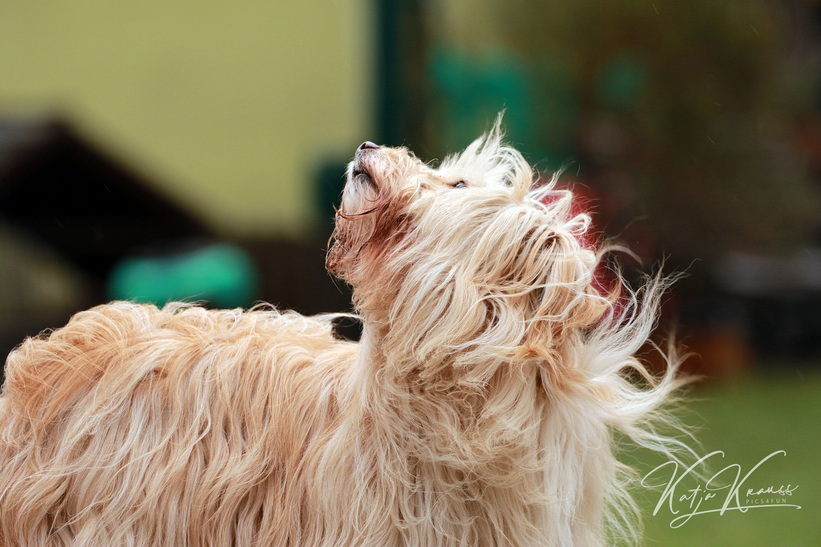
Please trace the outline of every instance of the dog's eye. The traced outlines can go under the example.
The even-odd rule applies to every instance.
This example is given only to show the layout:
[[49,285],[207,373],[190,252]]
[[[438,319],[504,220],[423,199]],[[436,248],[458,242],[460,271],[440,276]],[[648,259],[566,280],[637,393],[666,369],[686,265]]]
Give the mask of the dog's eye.
[[463,180],[460,180],[452,184],[452,187],[455,188],[462,188],[467,187],[467,183]]

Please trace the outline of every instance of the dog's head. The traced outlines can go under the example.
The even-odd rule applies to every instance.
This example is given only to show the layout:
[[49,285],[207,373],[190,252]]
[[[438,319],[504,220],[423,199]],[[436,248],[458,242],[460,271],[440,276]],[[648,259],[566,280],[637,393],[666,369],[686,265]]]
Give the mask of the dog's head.
[[490,133],[474,141],[463,153],[447,158],[437,169],[425,164],[404,148],[387,148],[363,142],[348,167],[346,184],[327,261],[328,269],[352,285],[357,306],[366,318],[401,328],[414,353],[466,348],[470,344],[483,344],[504,349],[540,348],[542,352],[554,347],[563,331],[593,325],[609,304],[591,285],[598,256],[585,243],[590,217],[571,213],[572,194],[554,189],[554,180],[541,185],[521,153],[503,143],[498,123]]

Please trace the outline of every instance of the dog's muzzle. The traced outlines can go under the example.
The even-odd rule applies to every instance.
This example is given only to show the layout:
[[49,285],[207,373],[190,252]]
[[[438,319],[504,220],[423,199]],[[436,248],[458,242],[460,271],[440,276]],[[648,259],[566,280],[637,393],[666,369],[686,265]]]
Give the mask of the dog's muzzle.
[[382,148],[370,141],[364,141],[357,149],[354,158],[351,174],[353,179],[362,181],[376,188],[376,184],[368,167],[368,163],[367,159],[370,154]]

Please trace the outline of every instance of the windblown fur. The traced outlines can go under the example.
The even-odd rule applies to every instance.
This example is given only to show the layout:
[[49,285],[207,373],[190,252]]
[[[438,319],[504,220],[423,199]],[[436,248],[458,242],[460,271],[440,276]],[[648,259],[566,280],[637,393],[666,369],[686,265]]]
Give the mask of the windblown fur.
[[7,358],[6,381],[0,400],[0,545],[295,545],[512,545],[589,546],[636,540],[636,511],[628,492],[629,471],[615,457],[614,435],[620,432],[638,443],[665,452],[673,445],[653,432],[659,410],[678,386],[675,359],[662,377],[653,377],[635,355],[651,333],[664,281],[653,279],[637,292],[619,287],[604,295],[592,279],[603,252],[587,248],[589,217],[571,214],[572,194],[534,183],[534,173],[518,152],[502,143],[498,127],[434,170],[404,150],[362,145],[350,166],[327,267],[352,285],[363,328],[361,343],[336,340],[332,334],[332,316],[305,317],[270,309],[211,311],[177,303],[164,308],[120,302],[79,313],[65,327],[26,341]]

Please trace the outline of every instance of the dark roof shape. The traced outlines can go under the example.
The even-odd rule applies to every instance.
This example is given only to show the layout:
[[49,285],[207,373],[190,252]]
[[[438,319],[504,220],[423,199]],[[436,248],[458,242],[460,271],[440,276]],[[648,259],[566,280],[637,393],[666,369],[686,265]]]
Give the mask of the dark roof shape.
[[0,120],[0,220],[48,245],[81,270],[98,279],[105,277],[112,266],[125,256],[163,242],[193,238],[210,238],[213,234],[203,222],[148,184],[136,174],[81,137],[62,121]]

